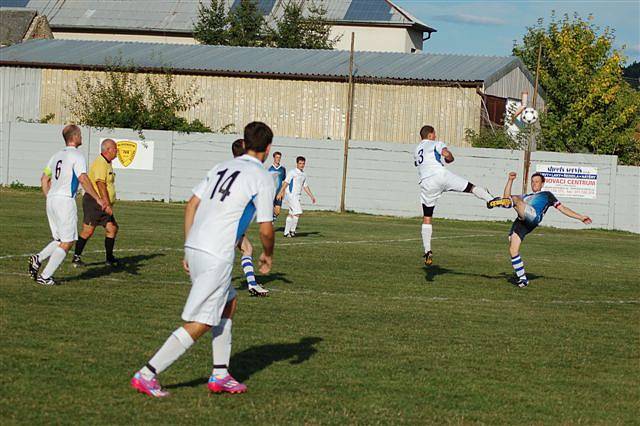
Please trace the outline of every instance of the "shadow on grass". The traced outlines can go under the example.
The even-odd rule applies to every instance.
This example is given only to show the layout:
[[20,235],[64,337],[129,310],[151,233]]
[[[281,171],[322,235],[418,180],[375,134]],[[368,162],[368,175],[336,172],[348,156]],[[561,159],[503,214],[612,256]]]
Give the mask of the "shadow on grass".
[[[232,356],[230,363],[233,375],[238,381],[243,382],[247,380],[253,375],[267,368],[274,363],[289,360],[289,363],[293,365],[301,364],[309,359],[318,351],[314,346],[323,340],[321,337],[306,337],[295,343],[279,343],[254,346]],[[167,385],[167,389],[199,386],[207,383],[209,377],[201,377],[190,381]]]
[[[85,269],[79,275],[67,278],[63,281],[67,282],[97,278],[119,272],[125,272],[134,275],[139,275],[139,270],[143,262],[156,257],[166,255],[162,253],[153,253],[149,254],[130,256],[118,258],[118,267],[107,266],[102,262],[87,263]],[[99,265],[99,267],[91,267]]]
[[296,238],[305,237],[316,235],[317,235],[321,236],[322,234],[320,232],[316,231],[312,231],[310,232],[296,232],[294,239]]
[[[282,273],[271,273],[266,275],[260,275],[256,277],[258,284],[263,285],[276,281],[279,281],[291,285],[292,281],[286,278],[286,274]],[[238,275],[232,279],[232,282],[236,282],[239,284],[236,288],[240,290],[249,288],[244,275]]]
[[[506,281],[514,285],[517,281],[512,273],[503,272],[496,275],[480,274],[456,271],[436,265],[431,265],[431,266],[423,268],[425,273],[425,280],[428,282],[434,282],[436,277],[443,275],[457,275],[481,278],[491,280],[499,280]],[[527,278],[531,281],[545,277],[541,275],[537,275],[532,273],[527,273]]]

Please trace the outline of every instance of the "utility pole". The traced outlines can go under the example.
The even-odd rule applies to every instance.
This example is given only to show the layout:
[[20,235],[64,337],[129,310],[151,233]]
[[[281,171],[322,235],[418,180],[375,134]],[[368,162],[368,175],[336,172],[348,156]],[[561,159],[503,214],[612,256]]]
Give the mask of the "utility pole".
[[347,106],[345,127],[344,150],[343,169],[342,184],[340,206],[340,212],[345,213],[345,203],[346,185],[348,160],[349,142],[351,135],[354,87],[353,76],[354,52],[354,45],[355,35],[353,31],[351,34],[351,43],[349,67],[348,94],[347,99]]

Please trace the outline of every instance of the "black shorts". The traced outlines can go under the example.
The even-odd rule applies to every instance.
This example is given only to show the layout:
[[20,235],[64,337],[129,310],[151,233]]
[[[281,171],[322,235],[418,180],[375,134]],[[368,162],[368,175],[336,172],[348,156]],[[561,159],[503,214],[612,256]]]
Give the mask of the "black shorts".
[[274,199],[274,206],[279,206],[281,207],[283,203],[282,200]]
[[525,236],[529,233],[533,231],[538,225],[529,225],[519,219],[517,219],[513,223],[509,235],[510,236],[514,233],[519,236],[521,240],[524,240]]
[[87,194],[83,195],[83,214],[84,216],[83,223],[94,227],[97,226],[106,226],[106,224],[110,222],[117,226],[116,218],[112,215],[109,215],[102,210],[100,206],[95,200],[95,199]]

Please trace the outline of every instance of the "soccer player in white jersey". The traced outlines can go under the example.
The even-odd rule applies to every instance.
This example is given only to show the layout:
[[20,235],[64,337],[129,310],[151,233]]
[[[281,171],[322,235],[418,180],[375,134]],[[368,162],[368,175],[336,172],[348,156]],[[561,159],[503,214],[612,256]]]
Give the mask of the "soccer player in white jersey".
[[[83,187],[87,194],[94,198],[102,210],[106,208],[106,204],[95,191],[87,174],[87,167],[84,155],[78,149],[82,144],[81,129],[75,125],[66,125],[62,133],[66,147],[51,157],[46,166],[41,177],[41,187],[46,199],[46,211],[53,240],[38,253],[29,257],[29,274],[39,285],[56,285],[53,275],[64,259],[78,237],[77,226],[77,207],[75,198],[79,184]],[[42,261],[49,260],[41,275],[39,272]]]
[[[248,292],[253,296],[266,297],[269,295],[269,291],[257,283],[254,268],[252,255],[253,253],[253,246],[245,233],[238,239],[237,246],[242,255],[241,260],[241,264],[247,283]],[[244,139],[237,139],[232,144],[232,152],[234,159],[245,154]]]
[[296,159],[296,168],[288,172],[277,197],[278,201],[284,199],[288,206],[288,215],[285,224],[284,236],[291,238],[295,236],[299,218],[303,212],[300,201],[302,190],[304,190],[310,198],[312,203],[316,204],[316,199],[309,188],[304,170],[306,163],[306,159],[299,155]]
[[467,180],[447,170],[443,165],[454,161],[454,157],[444,142],[436,140],[436,132],[432,126],[426,125],[420,131],[421,141],[415,149],[414,164],[418,169],[423,214],[422,235],[424,250],[424,262],[427,267],[433,263],[433,254],[431,249],[432,227],[432,218],[436,202],[445,191],[452,191],[470,193],[487,202],[487,207],[496,207],[505,202],[499,197],[494,198],[486,189],[478,187]]
[[169,393],[161,388],[157,377],[190,348],[196,340],[209,330],[212,331],[213,370],[207,385],[211,392],[241,393],[246,391],[246,386],[236,381],[228,372],[231,349],[232,318],[236,308],[236,291],[231,285],[231,275],[237,240],[245,231],[254,215],[256,215],[263,249],[260,259],[260,271],[267,274],[271,269],[274,244],[274,235],[272,219],[273,198],[275,194],[273,180],[262,164],[268,156],[273,136],[271,129],[265,123],[251,122],[244,128],[244,136],[246,154],[214,166],[195,188],[185,210],[185,258],[182,264],[191,277],[192,287],[182,313],[183,324],[174,331],[146,365],[136,372],[131,381],[131,387],[152,397],[166,397]]

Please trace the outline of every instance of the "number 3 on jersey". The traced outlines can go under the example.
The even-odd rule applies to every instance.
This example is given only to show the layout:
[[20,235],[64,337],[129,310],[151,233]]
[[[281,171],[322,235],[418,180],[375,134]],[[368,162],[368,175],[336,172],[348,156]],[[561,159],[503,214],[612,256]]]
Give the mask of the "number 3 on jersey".
[[423,151],[423,149],[421,149],[418,151],[418,155],[419,159],[414,162],[415,166],[421,165],[424,160]]
[[[223,202],[228,195],[229,197],[231,187],[240,173],[240,171],[236,171],[232,173],[223,181],[228,169],[225,169],[218,172],[217,174],[219,177],[215,185],[211,194],[210,199],[213,199],[217,191],[222,194],[220,201]],[[218,185],[220,187],[218,190]]]

